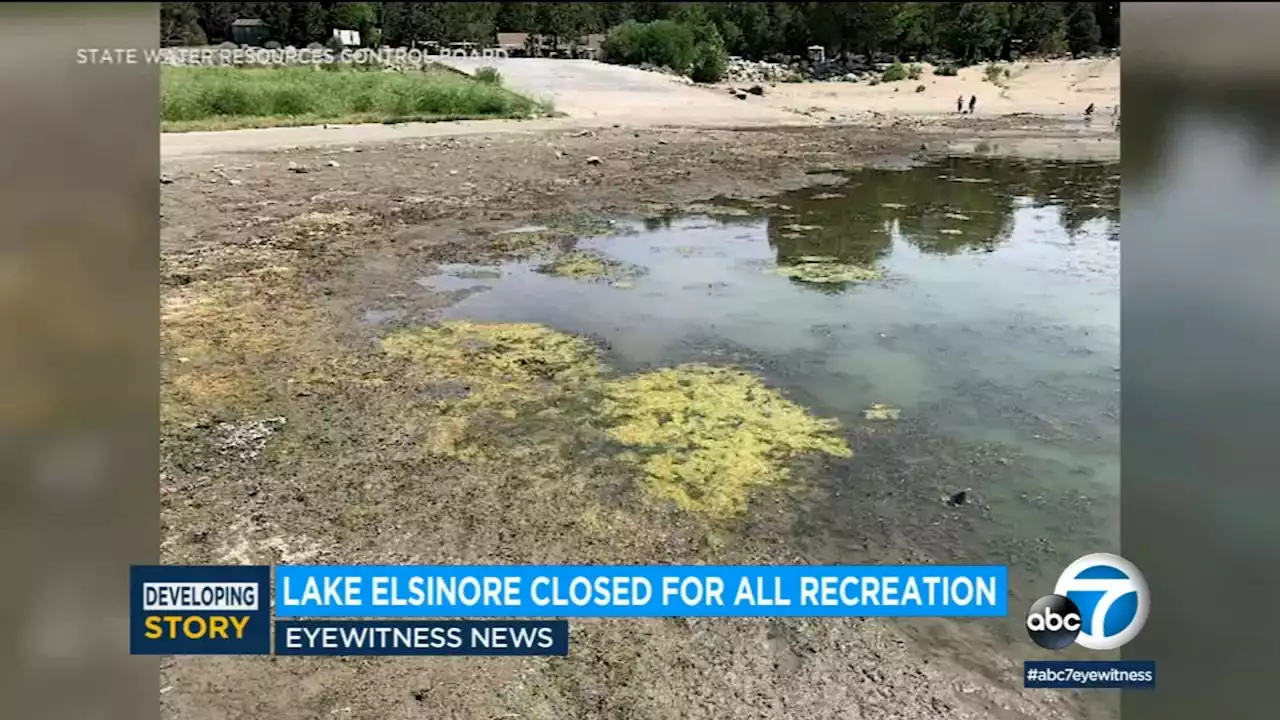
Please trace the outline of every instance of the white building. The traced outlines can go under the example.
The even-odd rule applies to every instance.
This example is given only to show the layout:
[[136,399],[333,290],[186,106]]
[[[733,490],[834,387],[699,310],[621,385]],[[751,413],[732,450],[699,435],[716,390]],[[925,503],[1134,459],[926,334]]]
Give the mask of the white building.
[[333,37],[337,38],[345,47],[356,47],[360,46],[360,37],[358,31],[353,30],[333,29]]

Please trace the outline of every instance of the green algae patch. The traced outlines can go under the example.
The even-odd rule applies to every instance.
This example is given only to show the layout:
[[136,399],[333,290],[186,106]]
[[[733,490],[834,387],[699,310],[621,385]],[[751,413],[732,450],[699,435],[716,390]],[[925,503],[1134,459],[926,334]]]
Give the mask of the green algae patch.
[[778,483],[788,478],[787,459],[800,454],[815,452],[850,458],[851,450],[837,434],[838,422],[814,417],[764,384],[756,376],[737,370],[694,364],[659,370],[605,384],[600,412],[609,427],[608,436],[634,450],[623,456],[642,465],[650,489],[658,496],[675,502],[679,507],[726,519],[744,512],[753,489]]
[[596,376],[599,370],[594,346],[585,339],[558,332],[541,325],[525,323],[478,323],[466,321],[448,321],[435,326],[392,334],[382,340],[382,347],[389,355],[413,360],[418,371],[428,376],[452,379],[485,379],[497,383],[516,383],[543,380],[581,382]]
[[593,251],[578,250],[566,253],[539,267],[540,272],[557,276],[590,281],[604,280],[626,282],[641,274],[640,269],[612,259]]
[[828,285],[870,281],[883,279],[883,273],[877,269],[839,262],[831,258],[815,256],[801,257],[795,264],[780,266],[775,269],[776,274],[804,283]]
[[536,324],[451,321],[434,326],[392,334],[381,341],[387,355],[409,361],[407,379],[419,385],[418,417],[405,419],[419,426],[427,454],[465,460],[479,460],[505,454],[494,446],[505,437],[536,435],[543,426],[560,418],[560,402],[579,395],[596,381],[601,371],[595,348],[589,341]]
[[575,239],[573,235],[552,229],[541,229],[537,231],[520,233],[505,233],[491,236],[488,246],[484,251],[477,253],[479,260],[496,262],[511,259],[527,259],[564,251],[571,246]]

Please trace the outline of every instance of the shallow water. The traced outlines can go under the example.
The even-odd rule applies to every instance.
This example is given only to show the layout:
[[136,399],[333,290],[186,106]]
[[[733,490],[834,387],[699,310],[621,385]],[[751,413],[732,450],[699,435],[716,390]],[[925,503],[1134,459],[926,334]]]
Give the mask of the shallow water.
[[[855,460],[828,468],[819,499],[800,511],[791,531],[807,556],[825,562],[913,560],[1010,564],[1012,587],[1010,642],[1029,599],[1048,592],[1064,564],[1080,554],[1118,548],[1119,464],[1119,315],[1118,170],[1115,166],[954,159],[908,170],[868,170],[849,175],[846,183],[790,194],[755,204],[752,217],[649,219],[630,234],[581,240],[578,246],[645,269],[626,288],[538,273],[534,262],[503,265],[497,278],[456,265],[420,282],[432,288],[476,290],[446,312],[452,318],[539,323],[606,341],[613,365],[624,370],[693,360],[746,359],[772,383],[820,415],[841,418],[855,435]],[[883,271],[885,279],[837,286],[807,284],[777,275],[776,268],[807,256],[826,256]],[[877,402],[901,409],[901,420],[873,424],[862,412]],[[975,502],[960,509],[946,507],[942,495],[970,486]]]

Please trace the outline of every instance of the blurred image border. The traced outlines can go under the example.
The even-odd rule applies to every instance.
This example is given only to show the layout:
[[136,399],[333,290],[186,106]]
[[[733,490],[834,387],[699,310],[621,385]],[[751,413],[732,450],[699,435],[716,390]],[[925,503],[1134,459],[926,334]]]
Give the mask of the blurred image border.
[[1280,219],[1262,194],[1216,192],[1248,183],[1250,178],[1280,178],[1280,47],[1280,6],[1268,3],[1124,3],[1122,251],[1122,546],[1124,556],[1141,568],[1152,590],[1151,614],[1143,632],[1123,650],[1124,659],[1157,661],[1161,677],[1158,691],[1124,693],[1120,715],[1126,720],[1172,720],[1209,717],[1258,718],[1275,716],[1269,678],[1280,676],[1280,664],[1267,641],[1279,624],[1264,606],[1279,590],[1280,542],[1272,516],[1280,494],[1274,475],[1274,418],[1280,379],[1280,346],[1274,326],[1280,293],[1274,274],[1280,263]]
[[142,64],[92,67],[76,64],[77,47],[152,47],[158,45],[158,4],[117,4],[10,4],[0,7],[1,149],[4,184],[0,199],[6,256],[0,266],[0,324],[6,336],[0,346],[0,420],[3,424],[4,502],[0,502],[6,574],[0,609],[7,667],[0,677],[5,717],[84,717],[141,720],[159,716],[159,660],[128,655],[128,567],[159,560],[158,407],[159,68]]

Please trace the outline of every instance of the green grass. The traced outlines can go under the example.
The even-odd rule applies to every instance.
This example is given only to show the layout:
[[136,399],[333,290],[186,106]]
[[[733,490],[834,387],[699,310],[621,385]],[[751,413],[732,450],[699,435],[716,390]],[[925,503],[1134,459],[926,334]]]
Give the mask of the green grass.
[[475,80],[479,82],[498,86],[502,85],[502,78],[500,72],[495,68],[486,66],[477,69],[474,75]]
[[164,68],[161,75],[162,129],[167,132],[336,123],[365,123],[525,117],[552,113],[549,104],[526,98],[492,83],[482,82],[439,69],[403,73],[341,69],[333,71],[303,67],[273,68]]

